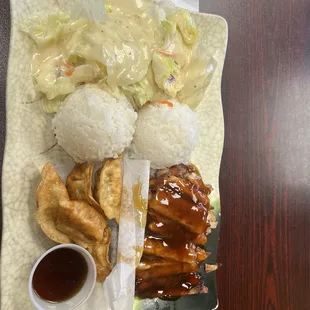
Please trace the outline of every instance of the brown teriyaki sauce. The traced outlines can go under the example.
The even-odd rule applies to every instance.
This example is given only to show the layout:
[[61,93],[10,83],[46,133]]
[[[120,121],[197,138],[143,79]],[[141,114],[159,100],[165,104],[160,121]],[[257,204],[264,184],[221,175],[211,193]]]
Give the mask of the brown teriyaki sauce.
[[77,294],[85,283],[88,271],[87,262],[81,254],[75,250],[67,248],[61,248],[47,254],[38,265],[34,273],[32,282],[33,288],[40,298],[53,303],[65,301]]

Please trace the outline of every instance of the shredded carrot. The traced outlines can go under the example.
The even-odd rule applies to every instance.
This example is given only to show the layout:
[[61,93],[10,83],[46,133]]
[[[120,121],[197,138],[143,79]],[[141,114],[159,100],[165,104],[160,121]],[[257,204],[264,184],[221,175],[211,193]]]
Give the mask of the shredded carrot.
[[65,73],[67,76],[71,76],[75,69],[75,67],[71,64],[69,64],[64,60],[63,59],[62,64],[65,67],[66,71],[65,69]]
[[159,100],[156,100],[158,103],[165,104],[169,106],[169,107],[173,107],[173,103],[170,102],[170,101],[158,99]]
[[160,49],[156,51],[159,53],[167,56],[172,56],[176,54],[163,50]]
[[74,67],[73,66],[71,67],[65,71],[65,73],[67,76],[71,76],[74,71]]

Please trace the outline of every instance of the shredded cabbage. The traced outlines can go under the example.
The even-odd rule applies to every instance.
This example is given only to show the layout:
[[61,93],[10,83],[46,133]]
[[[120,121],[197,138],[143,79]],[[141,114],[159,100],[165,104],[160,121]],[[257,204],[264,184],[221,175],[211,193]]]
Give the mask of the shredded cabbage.
[[175,13],[169,16],[168,18],[171,22],[175,23],[185,43],[192,45],[195,43],[198,37],[198,30],[193,19],[188,11],[181,9]]
[[154,72],[155,80],[159,88],[165,91],[165,93],[171,96],[171,97],[175,97],[177,93],[182,89],[184,85],[181,76],[181,68],[179,64],[169,56],[162,54],[156,51],[153,56],[152,63],[152,67]]
[[60,77],[52,84],[48,83],[48,81],[44,80],[42,80],[42,82],[35,85],[35,90],[43,93],[46,95],[47,99],[51,100],[57,97],[57,96],[66,95],[74,91],[75,89],[75,85],[74,85],[69,77]]
[[[109,15],[109,17],[103,24],[91,24],[80,31],[75,32],[66,45],[66,53],[69,55],[76,55],[86,59],[96,61],[106,66],[108,77],[108,83],[120,86],[125,86],[136,83],[146,75],[151,58],[152,47],[155,41],[154,37],[155,33],[154,29],[146,29],[146,21],[135,15],[118,15],[117,12]],[[117,31],[117,27],[124,24],[127,17],[128,23]],[[115,31],[110,30],[116,27]]]
[[122,87],[122,91],[123,91],[127,98],[134,108],[136,110],[140,109],[146,102],[151,101],[156,92],[160,91],[159,90],[155,82],[153,70],[152,69],[150,65],[147,75],[140,81],[134,84]]
[[195,109],[200,103],[203,97],[205,92],[211,81],[215,71],[217,64],[216,60],[212,57],[205,56],[199,55],[195,55],[192,59],[190,63],[185,67],[183,72],[184,76],[184,81],[185,87],[176,95],[182,104],[188,105],[191,109]]
[[181,67],[188,63],[190,58],[192,54],[191,47],[188,46],[183,42],[181,34],[177,31],[176,24],[167,20],[166,20],[161,23],[165,31],[164,44],[161,48],[162,51],[166,53],[174,59]]
[[70,17],[67,13],[60,11],[59,12],[51,14],[47,16],[42,17],[37,16],[33,18],[26,20],[21,24],[20,29],[24,32],[28,34],[35,42],[39,46],[43,46],[48,44],[53,43],[58,41],[62,34],[63,28],[65,23],[69,21]]
[[137,3],[136,12],[132,12],[132,6],[125,6],[120,10],[121,1],[117,1],[112,6],[109,2],[105,4],[105,19],[100,23],[80,15],[75,15],[78,19],[71,18],[69,14],[59,11],[44,16],[40,15],[27,20],[21,24],[21,30],[29,35],[34,41],[38,47],[32,63],[32,72],[35,82],[35,90],[42,93],[47,97],[43,104],[43,109],[48,113],[55,112],[66,95],[75,91],[76,87],[83,83],[95,83],[114,96],[119,96],[119,91],[123,92],[136,110],[140,109],[146,102],[178,96],[179,100],[193,108],[197,106],[211,80],[216,63],[210,62],[203,55],[193,54],[198,35],[198,30],[190,13],[184,10],[171,10],[161,5],[155,5],[148,1],[140,7]]
[[96,80],[97,79],[102,79],[105,75],[106,77],[106,68],[102,65],[94,61],[86,61],[85,64],[82,64],[78,66],[76,66],[71,76],[71,80],[74,84],[81,83],[92,82]]
[[54,113],[56,113],[59,109],[61,105],[61,103],[64,98],[64,96],[60,96],[50,100],[49,100],[45,97],[43,98],[42,107],[44,112],[49,114]]

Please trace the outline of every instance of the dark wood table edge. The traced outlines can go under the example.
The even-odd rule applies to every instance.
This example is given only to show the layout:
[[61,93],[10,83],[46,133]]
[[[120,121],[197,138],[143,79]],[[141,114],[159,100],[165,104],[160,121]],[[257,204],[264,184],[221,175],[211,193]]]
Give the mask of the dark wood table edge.
[[0,232],[0,253],[1,255],[2,235],[3,226],[2,223],[3,219],[2,202],[2,177],[3,161],[5,144],[6,128],[6,79],[8,63],[9,54],[10,32],[11,25],[10,10],[10,0],[0,0],[0,16],[1,20],[0,27],[1,38],[0,53],[0,91],[0,169],[1,173],[0,194]]

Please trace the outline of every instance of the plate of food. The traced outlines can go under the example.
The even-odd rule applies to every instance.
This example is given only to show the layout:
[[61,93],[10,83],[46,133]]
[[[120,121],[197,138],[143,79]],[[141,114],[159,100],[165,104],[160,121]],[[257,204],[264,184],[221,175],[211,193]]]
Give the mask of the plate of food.
[[[219,173],[224,137],[224,127],[221,98],[221,79],[228,37],[227,24],[223,17],[186,11],[178,8],[168,1],[159,0],[101,1],[67,1],[11,0],[11,38],[7,82],[7,132],[2,179],[3,213],[3,227],[1,269],[1,309],[176,309],[211,310],[218,306],[215,271],[217,267],[216,257],[219,237],[220,215]],[[69,282],[75,294],[69,292]]]

